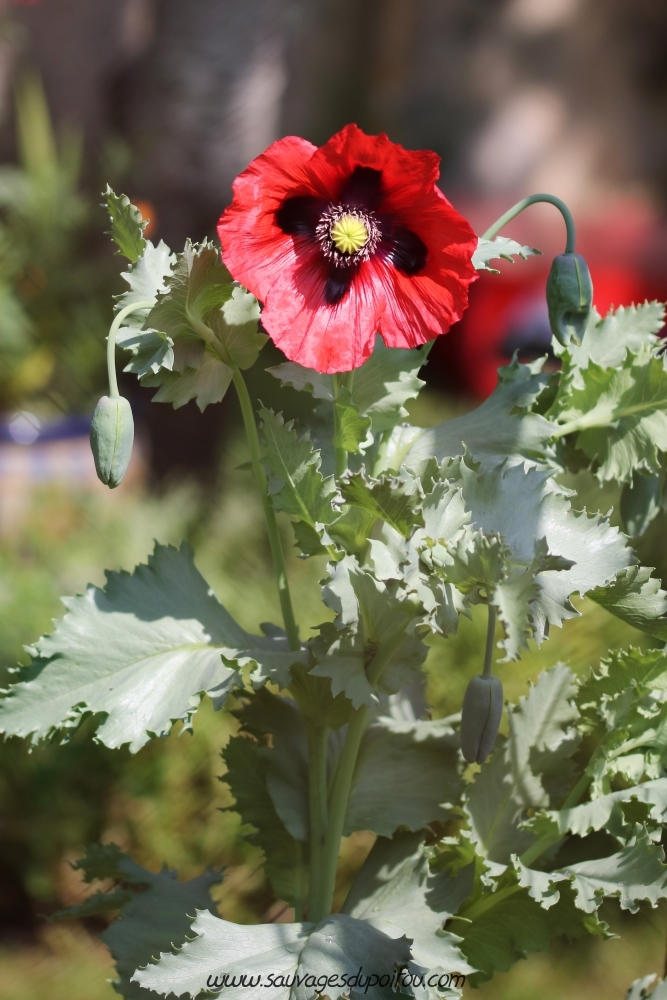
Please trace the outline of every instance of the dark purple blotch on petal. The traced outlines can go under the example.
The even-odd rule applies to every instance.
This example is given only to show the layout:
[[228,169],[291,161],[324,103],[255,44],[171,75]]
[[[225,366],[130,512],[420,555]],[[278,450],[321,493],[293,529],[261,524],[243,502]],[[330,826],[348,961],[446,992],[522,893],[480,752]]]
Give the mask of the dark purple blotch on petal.
[[383,196],[382,172],[373,168],[358,166],[343,183],[338,193],[337,201],[339,205],[352,207],[374,213],[379,207]]
[[276,223],[283,232],[288,235],[297,235],[315,237],[315,231],[323,206],[320,200],[311,196],[298,196],[287,198],[276,212]]
[[337,267],[332,264],[327,269],[327,273],[324,291],[324,299],[327,305],[335,305],[340,302],[344,298],[352,283],[353,279],[357,272],[358,266],[352,266],[345,268]]

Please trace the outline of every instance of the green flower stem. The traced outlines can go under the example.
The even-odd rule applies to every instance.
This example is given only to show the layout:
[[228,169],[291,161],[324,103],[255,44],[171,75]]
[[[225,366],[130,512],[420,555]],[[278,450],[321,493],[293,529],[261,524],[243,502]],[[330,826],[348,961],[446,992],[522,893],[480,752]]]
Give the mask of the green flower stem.
[[116,336],[125,318],[133,312],[145,309],[149,309],[154,305],[154,301],[142,301],[128,305],[119,312],[114,319],[110,328],[108,336],[107,353],[107,361],[109,388],[109,396],[112,398],[119,398],[115,361]]
[[486,643],[483,670],[483,676],[487,677],[491,675],[493,663],[494,644],[496,620],[497,614],[495,606],[489,603],[488,606],[488,619]]
[[[337,443],[341,437],[340,416],[338,410],[334,402],[334,438],[335,472],[336,479],[339,480],[346,471],[348,466],[348,453],[346,449]],[[333,374],[334,401],[336,401],[342,388],[346,388],[351,391],[354,372],[346,372],[348,373]]]
[[548,203],[554,205],[562,214],[566,228],[566,242],[565,253],[574,253],[576,235],[574,221],[571,213],[566,204],[558,197],[545,193],[538,193],[523,199],[517,203],[505,213],[483,234],[482,239],[487,240],[493,239],[502,228],[525,209],[530,206],[537,203]]
[[294,903],[295,922],[302,922],[304,918],[304,905],[306,885],[305,873],[305,868],[303,856],[303,850],[301,842],[294,840],[296,857],[295,870]]
[[251,464],[262,502],[273,560],[281,609],[290,648],[295,651],[301,647],[292,603],[283,550],[276,517],[268,491],[268,481],[261,460],[261,450],[255,416],[245,380],[237,366],[232,365],[233,379],[240,403],[251,459]]
[[327,823],[327,790],[328,729],[325,725],[310,724],[307,729],[308,749],[309,803],[310,881],[309,885],[308,908],[309,920],[313,919],[311,914],[318,911],[322,894],[323,854]]
[[[331,912],[340,847],[351,788],[361,742],[369,721],[369,710],[365,704],[355,711],[348,724],[345,740],[333,779],[329,796],[328,828],[324,847],[322,883],[319,904],[313,912],[309,912],[309,920],[320,920]],[[380,648],[368,665],[367,676],[372,687],[376,687],[388,663],[405,639],[405,633],[403,625]]]
[[331,912],[340,847],[349,798],[360,745],[368,723],[368,706],[362,705],[354,714],[348,724],[346,736],[333,780],[329,800],[328,828],[324,846],[322,872],[321,891],[313,909],[309,911],[308,920],[318,922]]

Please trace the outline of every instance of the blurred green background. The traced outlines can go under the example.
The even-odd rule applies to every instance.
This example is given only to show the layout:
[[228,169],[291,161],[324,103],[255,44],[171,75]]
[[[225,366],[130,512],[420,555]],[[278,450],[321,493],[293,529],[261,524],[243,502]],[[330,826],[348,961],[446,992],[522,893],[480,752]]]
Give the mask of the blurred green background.
[[[477,219],[489,220],[527,190],[553,189],[581,213],[622,208],[626,218],[653,219],[658,241],[654,263],[664,261],[662,218],[667,192],[667,13],[662,0],[606,0],[354,0],[43,0],[37,3],[0,3],[0,668],[3,685],[29,645],[63,612],[58,598],[104,582],[103,567],[132,569],[159,542],[192,541],[198,566],[224,603],[248,630],[279,616],[261,513],[248,473],[237,470],[246,458],[233,399],[200,414],[192,403],[178,412],[150,404],[150,392],[125,379],[138,422],[137,458],[125,484],[111,494],[96,482],[84,435],[90,412],[105,383],[104,353],[113,295],[123,288],[98,193],[107,181],[131,195],[151,221],[151,237],[174,245],[212,233],[235,174],[276,137],[293,131],[319,143],[350,119],[411,146],[435,148],[442,156],[445,189]],[[276,916],[256,851],[243,841],[222,774],[221,748],[235,728],[232,718],[203,706],[190,733],[155,741],[135,756],[95,745],[85,728],[65,747],[0,743],[0,1000],[111,1000],[109,955],[95,939],[96,922],[53,924],[43,918],[88,892],[70,865],[92,840],[114,841],[153,870],[165,862],[189,879],[210,864],[228,870],[217,896],[223,917],[252,921]],[[557,945],[551,954],[533,956],[479,990],[479,996],[506,1000],[621,999],[633,978],[663,969],[667,944],[667,913],[662,906],[627,919],[611,903],[605,916],[621,940]],[[508,698],[517,699],[540,670],[563,659],[578,671],[588,670],[608,647],[643,642],[642,636],[583,601],[582,616],[518,663],[499,668]],[[485,625],[475,618],[448,642],[435,642],[428,663],[430,699],[438,715],[458,710],[466,682],[482,661]],[[474,405],[475,400],[440,389],[443,371],[431,369],[427,393],[414,408],[415,420],[428,425]],[[317,623],[327,614],[316,599],[322,561],[289,560],[300,620]],[[665,521],[659,517],[643,542],[648,560],[667,572]],[[607,510],[613,500],[582,473],[572,484],[589,508]],[[345,877],[369,845],[361,836],[347,845]],[[265,403],[275,403],[275,382],[258,374],[254,382]]]

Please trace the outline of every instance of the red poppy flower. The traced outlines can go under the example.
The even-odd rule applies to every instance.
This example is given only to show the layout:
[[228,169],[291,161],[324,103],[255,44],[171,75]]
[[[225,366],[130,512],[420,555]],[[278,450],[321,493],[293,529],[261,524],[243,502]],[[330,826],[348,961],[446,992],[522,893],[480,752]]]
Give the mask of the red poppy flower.
[[439,172],[439,157],[431,151],[407,151],[384,136],[367,136],[355,125],[348,125],[319,149],[302,138],[288,137],[274,143],[235,179],[233,204],[222,215],[218,227],[225,262],[232,275],[263,302],[262,325],[289,359],[324,373],[348,371],[360,366],[371,354],[376,330],[391,347],[415,347],[445,332],[460,318],[467,305],[468,286],[476,276],[470,260],[478,242],[468,222],[459,215],[435,185]]

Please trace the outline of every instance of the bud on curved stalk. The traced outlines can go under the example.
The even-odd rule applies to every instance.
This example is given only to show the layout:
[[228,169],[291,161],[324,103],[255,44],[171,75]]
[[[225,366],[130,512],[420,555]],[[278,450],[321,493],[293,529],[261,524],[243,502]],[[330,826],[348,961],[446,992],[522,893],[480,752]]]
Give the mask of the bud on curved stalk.
[[131,456],[134,437],[134,425],[131,407],[127,399],[119,395],[115,367],[115,357],[116,335],[124,319],[133,312],[150,309],[154,303],[152,299],[133,303],[121,309],[115,318],[109,331],[107,349],[107,365],[110,391],[108,396],[101,397],[94,412],[90,432],[90,442],[98,478],[106,485],[113,489],[119,485],[127,470]]
[[587,263],[581,255],[571,252],[567,252],[554,258],[546,287],[546,294],[551,331],[561,345],[566,346],[573,340],[580,343],[588,321],[592,305],[593,289],[591,278]]
[[463,702],[460,734],[462,754],[467,762],[481,764],[486,760],[492,748],[499,729],[503,704],[503,688],[499,679],[491,675],[477,675],[471,679],[466,690]]
[[92,420],[90,432],[90,442],[98,478],[106,485],[113,489],[119,485],[127,470],[131,456],[134,437],[134,423],[130,403],[126,398],[119,396],[114,397],[104,396],[98,402]]

